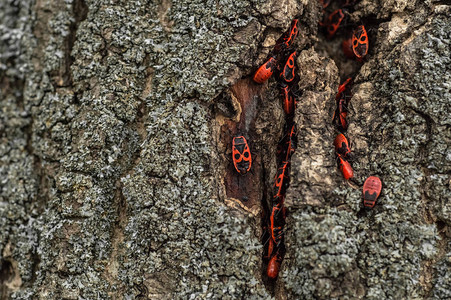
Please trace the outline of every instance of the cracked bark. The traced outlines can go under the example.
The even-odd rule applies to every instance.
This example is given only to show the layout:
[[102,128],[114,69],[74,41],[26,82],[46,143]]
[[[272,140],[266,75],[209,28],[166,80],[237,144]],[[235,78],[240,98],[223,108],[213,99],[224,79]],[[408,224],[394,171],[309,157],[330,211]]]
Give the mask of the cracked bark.
[[[345,61],[340,51],[341,38],[327,41],[317,28],[322,13],[317,1],[254,1],[250,2],[160,1],[22,1],[0,0],[0,193],[0,298],[5,299],[59,299],[276,298],[444,299],[451,296],[450,251],[451,232],[450,183],[450,48],[449,1],[359,1],[350,20],[363,23],[370,28],[370,54],[363,64]],[[259,90],[257,113],[249,131],[262,171],[237,184],[229,159],[230,141],[242,110],[250,76],[294,17],[300,16],[300,34],[296,42],[302,94],[295,118],[299,128],[299,148],[292,158],[291,184],[286,199],[288,207],[286,245],[287,251],[278,282],[268,290],[261,275],[260,200],[265,198],[276,171],[274,155],[282,130],[283,114],[274,80]],[[384,189],[375,210],[361,211],[361,190],[345,184],[335,166],[332,145],[334,134],[330,119],[338,81],[350,73],[356,73],[348,134],[355,157],[356,182],[361,185],[366,177],[375,173],[383,179]],[[242,184],[255,190],[244,196]]]

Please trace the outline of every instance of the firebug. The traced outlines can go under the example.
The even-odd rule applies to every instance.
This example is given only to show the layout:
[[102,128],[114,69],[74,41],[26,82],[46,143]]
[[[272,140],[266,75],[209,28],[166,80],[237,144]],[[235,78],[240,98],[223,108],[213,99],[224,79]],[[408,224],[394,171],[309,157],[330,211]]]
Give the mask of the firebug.
[[273,203],[272,210],[271,208],[270,223],[270,227],[284,226],[285,224],[285,217],[286,209],[282,202],[278,202],[280,203]]
[[342,157],[342,155],[338,154],[337,157],[338,166],[343,175],[343,177],[347,180],[353,177],[353,170],[349,162]]
[[270,260],[268,264],[267,271],[267,276],[272,279],[273,279],[277,278],[279,272],[280,264],[280,258],[279,260],[277,255],[276,253]]
[[341,155],[346,158],[351,152],[347,138],[342,134],[341,133],[337,135],[334,141],[334,144],[336,153]]
[[352,95],[350,89],[351,89],[352,81],[352,77],[349,77],[339,86],[337,95],[336,96],[336,100],[338,100],[341,98],[345,98],[348,102],[348,100],[351,96]]
[[285,207],[281,205],[274,205],[271,212],[270,221],[270,229],[271,237],[274,242],[276,247],[280,246],[283,239],[283,228],[285,224]]
[[337,107],[335,111],[333,116],[332,123],[335,123],[339,130],[343,132],[347,130],[348,124],[346,119],[348,111],[347,108],[346,104],[346,100],[344,98],[340,98],[337,104]]
[[379,196],[381,192],[382,187],[382,183],[380,179],[378,177],[374,176],[369,176],[365,181],[363,187],[363,194],[364,206],[367,207],[371,208],[375,206],[376,201]]
[[283,162],[281,167],[278,170],[275,179],[275,181],[273,189],[273,197],[279,197],[284,196],[287,188],[289,184],[289,170],[290,162],[288,161],[284,161],[286,162]]
[[297,128],[296,123],[293,122],[291,126],[291,127],[286,126],[283,132],[287,132],[280,142],[279,143],[277,147],[277,160],[278,164],[281,164],[282,162],[289,161],[292,155],[295,151],[297,147],[298,142],[297,133]]
[[327,27],[326,26],[327,33],[329,38],[333,37],[337,31],[345,17],[345,11],[342,9],[337,9],[328,16],[326,22],[324,23]]
[[281,85],[281,92],[283,108],[286,115],[290,116],[294,113],[296,101],[294,96],[289,86],[283,83]]
[[290,28],[277,40],[274,49],[275,52],[279,52],[283,50],[288,49],[293,43],[298,34],[299,31],[298,26],[298,19],[294,19],[291,24]]
[[263,256],[267,259],[269,259],[273,253],[275,249],[274,241],[273,241],[271,237],[269,237],[268,244],[267,253],[265,254],[268,254]]
[[246,140],[244,136],[233,137],[232,148],[232,154],[234,166],[238,173],[242,175],[246,174],[251,168],[252,162],[251,154],[250,149]]
[[264,246],[268,245],[266,246],[268,247],[264,247],[264,251],[263,256],[265,259],[269,259],[274,250],[274,242],[271,237],[271,233],[269,228],[269,224],[267,222],[266,225],[263,226],[263,231],[261,239],[264,244]]
[[291,53],[286,62],[280,75],[280,76],[285,82],[289,82],[288,83],[293,81],[295,77],[295,60],[296,62],[297,51],[293,51],[295,52]]
[[263,65],[258,68],[254,75],[253,80],[258,83],[262,83],[269,79],[270,78],[277,67],[277,61],[275,56],[273,56],[268,59]]
[[354,53],[357,57],[358,59],[362,59],[368,52],[369,46],[368,36],[366,31],[364,25],[359,25],[356,30],[354,30],[352,37],[352,49]]
[[287,147],[287,151],[285,160],[288,161],[291,157],[292,155],[295,151],[296,150],[298,141],[297,136],[297,128],[296,123],[293,123],[287,142],[286,141]]
[[268,264],[267,271],[267,275],[270,279],[274,279],[277,278],[282,260],[282,258],[279,253],[278,251],[270,260]]

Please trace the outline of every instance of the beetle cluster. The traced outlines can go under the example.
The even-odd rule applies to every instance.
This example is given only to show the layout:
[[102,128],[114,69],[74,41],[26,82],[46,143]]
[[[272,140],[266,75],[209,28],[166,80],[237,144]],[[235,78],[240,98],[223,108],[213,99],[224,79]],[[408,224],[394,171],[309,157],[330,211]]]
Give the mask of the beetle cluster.
[[[346,57],[360,61],[367,55],[369,47],[369,42],[367,32],[364,25],[358,25],[352,32],[352,34],[345,38],[342,43],[342,48],[343,52]],[[348,25],[349,13],[353,5],[357,1],[353,0],[343,0],[339,2],[340,8],[331,12],[320,22],[320,26],[324,27],[328,38],[332,38],[343,28]],[[319,0],[325,12],[332,0]]]
[[[346,180],[351,179],[354,175],[352,167],[349,161],[351,157],[351,152],[348,140],[347,139],[344,134],[347,130],[348,124],[347,120],[348,106],[352,96],[351,90],[352,78],[348,78],[340,85],[335,99],[336,101],[336,107],[332,121],[340,133],[335,138],[334,143],[338,166],[343,175]],[[374,207],[376,201],[381,192],[382,184],[380,178],[373,176],[368,177],[363,186],[363,192],[364,206],[370,208]]]
[[[286,213],[284,202],[290,178],[291,157],[297,146],[297,128],[294,120],[294,116],[297,103],[299,76],[296,71],[296,60],[298,52],[291,47],[298,34],[298,19],[294,19],[289,28],[276,42],[275,46],[263,63],[256,71],[253,76],[253,81],[260,85],[268,80],[271,76],[275,75],[281,97],[285,118],[284,135],[277,147],[277,172],[275,178],[269,207],[265,212],[263,220],[263,229],[262,242],[264,246],[264,259],[267,264],[266,274],[269,279],[276,279],[285,254],[284,232]],[[354,174],[350,163],[351,153],[349,143],[345,135],[348,125],[347,118],[348,106],[352,96],[351,89],[353,78],[348,78],[340,85],[335,99],[336,107],[332,121],[339,133],[334,142],[338,166],[346,180],[351,179]],[[235,136],[232,143],[232,155],[234,167],[239,174],[244,175],[251,170],[252,160],[250,149],[245,136]],[[364,26],[360,25],[352,32],[352,36],[344,41],[342,45],[346,56],[362,60],[368,52],[368,38]],[[349,12],[355,0],[340,0],[341,8],[332,12],[319,24],[325,28],[328,39],[332,38],[345,24],[349,16]],[[364,206],[373,207],[380,192],[380,180],[376,177],[371,177],[364,183]],[[320,0],[325,10],[332,0]]]
[[[291,47],[298,34],[298,20],[296,19],[292,21],[289,31],[288,29],[277,41],[266,62],[258,68],[253,77],[253,80],[257,83],[263,83],[268,80],[276,71],[279,82],[284,82],[293,86],[294,81],[296,76],[294,71],[295,69],[297,51],[292,51]],[[281,65],[282,60],[286,64]]]
[[[352,96],[351,90],[352,82],[352,78],[347,78],[339,87],[338,92],[335,98],[336,104],[336,108],[333,115],[332,122],[340,133],[335,138],[334,143],[338,166],[343,175],[346,180],[353,178],[354,174],[351,164],[350,165],[351,152],[348,141],[344,134],[349,126],[346,118],[349,111],[348,106]],[[351,36],[345,39],[342,43],[342,49],[346,57],[353,59],[355,58],[361,62],[368,52],[369,46],[368,36],[364,25],[360,25],[353,31]],[[320,26],[324,27],[328,38],[332,38],[342,28],[344,28],[349,18],[349,11],[351,10],[355,0],[341,0],[338,4],[340,8],[335,10],[328,14],[320,24]],[[363,203],[365,207],[373,208],[383,186],[379,177],[370,176],[366,180],[363,186]],[[328,8],[332,0],[319,0],[324,10]]]
[[335,98],[336,104],[336,108],[333,117],[332,122],[341,133],[336,136],[334,143],[338,166],[342,173],[345,179],[347,180],[353,177],[353,170],[349,161],[350,156],[351,158],[351,152],[348,141],[344,134],[348,127],[348,123],[346,118],[348,113],[348,106],[352,96],[351,92],[352,78],[348,78],[344,83],[339,86],[338,92]]
[[[283,109],[286,115],[286,123],[284,129],[284,137],[277,147],[277,160],[278,168],[273,188],[270,208],[264,223],[263,243],[265,244],[265,252],[264,256],[268,262],[267,271],[268,277],[272,279],[276,278],[285,253],[284,242],[285,209],[284,204],[285,195],[289,182],[289,175],[291,155],[293,154],[297,146],[296,125],[293,120],[296,105],[297,85],[300,76],[296,74],[296,63],[297,51],[293,50],[292,45],[298,34],[298,20],[294,19],[291,24],[289,29],[277,40],[273,49],[266,60],[255,72],[253,79],[257,84],[261,84],[267,81],[274,73],[278,84],[282,101]],[[244,175],[251,170],[252,164],[252,158],[250,149],[247,140],[243,135],[233,137],[232,146],[232,156],[234,168],[239,174]]]
[[[260,66],[253,76],[253,80],[257,83],[263,83],[267,80],[276,72],[281,89],[284,110],[288,115],[293,115],[296,102],[293,89],[292,89],[298,77],[295,73],[295,69],[297,52],[292,50],[291,46],[298,33],[298,20],[295,18],[292,22],[289,30],[282,35],[277,41],[273,50],[264,64]],[[251,168],[252,162],[251,153],[247,141],[244,136],[238,136],[233,138],[232,147],[232,154],[234,166],[237,172],[244,176]],[[279,64],[280,61],[285,61],[284,65]]]
[[278,167],[274,182],[269,212],[264,221],[262,241],[264,245],[264,258],[268,262],[267,269],[267,277],[274,280],[278,275],[279,269],[285,253],[284,242],[285,210],[284,201],[287,188],[289,184],[289,177],[291,157],[297,146],[297,130],[296,125],[293,119],[297,102],[297,85],[299,78],[296,72],[296,63],[297,51],[293,50],[291,47],[298,33],[298,20],[294,19],[291,24],[290,28],[277,40],[276,44],[265,63],[257,69],[252,79],[258,83],[263,83],[275,73],[279,88],[284,112],[286,117],[286,121],[284,129],[284,137],[279,143],[277,149],[277,161]]

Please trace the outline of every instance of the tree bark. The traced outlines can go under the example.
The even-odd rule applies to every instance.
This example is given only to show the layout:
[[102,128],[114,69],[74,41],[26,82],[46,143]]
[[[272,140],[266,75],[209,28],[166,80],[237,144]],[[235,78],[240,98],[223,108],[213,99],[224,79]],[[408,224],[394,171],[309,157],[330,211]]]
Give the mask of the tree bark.
[[[451,75],[451,6],[449,1],[359,1],[349,13],[349,25],[338,37],[328,41],[318,27],[323,12],[318,0],[188,1],[0,0],[0,299],[446,299],[451,297],[451,133],[450,129]],[[291,160],[291,182],[286,195],[287,214],[285,244],[287,251],[277,281],[267,280],[262,253],[262,212],[267,208],[277,168],[276,145],[283,136],[284,117],[275,79],[259,86],[250,79],[294,18],[300,18],[300,32],[295,44],[301,93],[296,111],[299,145]],[[331,121],[338,84],[352,73],[354,80],[347,135],[351,142],[355,180],[346,183],[337,169],[332,144],[336,134]],[[369,28],[370,52],[363,62],[346,60],[341,51],[342,37],[357,23]],[[231,156],[231,139],[238,134],[247,136],[254,160],[252,173],[241,176],[234,169]],[[363,210],[361,189],[364,179],[375,174],[383,180],[383,191],[374,209]]]

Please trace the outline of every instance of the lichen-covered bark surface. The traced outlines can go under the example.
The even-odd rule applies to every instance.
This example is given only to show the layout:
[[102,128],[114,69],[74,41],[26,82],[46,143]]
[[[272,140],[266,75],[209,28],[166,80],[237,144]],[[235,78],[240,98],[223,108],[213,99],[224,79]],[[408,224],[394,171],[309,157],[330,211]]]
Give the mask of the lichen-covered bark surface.
[[[370,52],[363,64],[345,65],[316,30],[321,11],[317,1],[212,1],[190,0],[176,1],[0,0],[0,269],[0,299],[271,299],[442,299],[451,298],[451,139],[450,106],[451,9],[448,1],[359,1],[351,18],[372,28]],[[292,160],[291,183],[287,197],[288,210],[286,243],[287,253],[276,285],[267,285],[262,276],[260,208],[247,209],[245,203],[227,197],[224,176],[230,166],[230,147],[220,139],[225,125],[237,118],[233,97],[224,97],[241,78],[248,77],[267,55],[277,38],[297,15],[302,25],[296,47],[302,50],[298,58],[302,95],[296,111],[300,145]],[[354,154],[355,183],[346,184],[336,169],[332,145],[334,130],[330,122],[334,94],[347,67],[357,70],[348,132]],[[283,114],[273,80],[261,89],[259,113],[252,131],[262,136],[254,143],[263,174],[256,185],[270,189],[275,172],[274,151],[281,132]],[[369,174],[382,177],[384,188],[377,206],[371,211],[362,210],[360,187]]]
[[[320,299],[338,298],[391,299],[445,299],[450,297],[450,224],[450,177],[451,173],[450,124],[450,45],[451,41],[450,6],[438,3],[427,6],[399,1],[387,13],[383,2],[372,8],[369,2],[362,1],[357,7],[362,9],[356,12],[362,20],[373,15],[384,19],[376,29],[369,56],[355,78],[348,133],[354,155],[353,164],[357,186],[345,183],[335,167],[332,143],[334,135],[330,119],[333,94],[326,85],[336,87],[338,82],[327,76],[330,63],[327,58],[316,57],[313,52],[299,57],[299,63],[307,69],[302,71],[306,105],[299,107],[299,122],[304,124],[299,136],[302,149],[294,154],[290,197],[291,204],[287,241],[288,255],[282,274],[281,287],[286,290],[287,298]],[[383,181],[383,191],[377,206],[369,211],[362,210],[361,187],[365,178],[371,175],[379,176]]]

